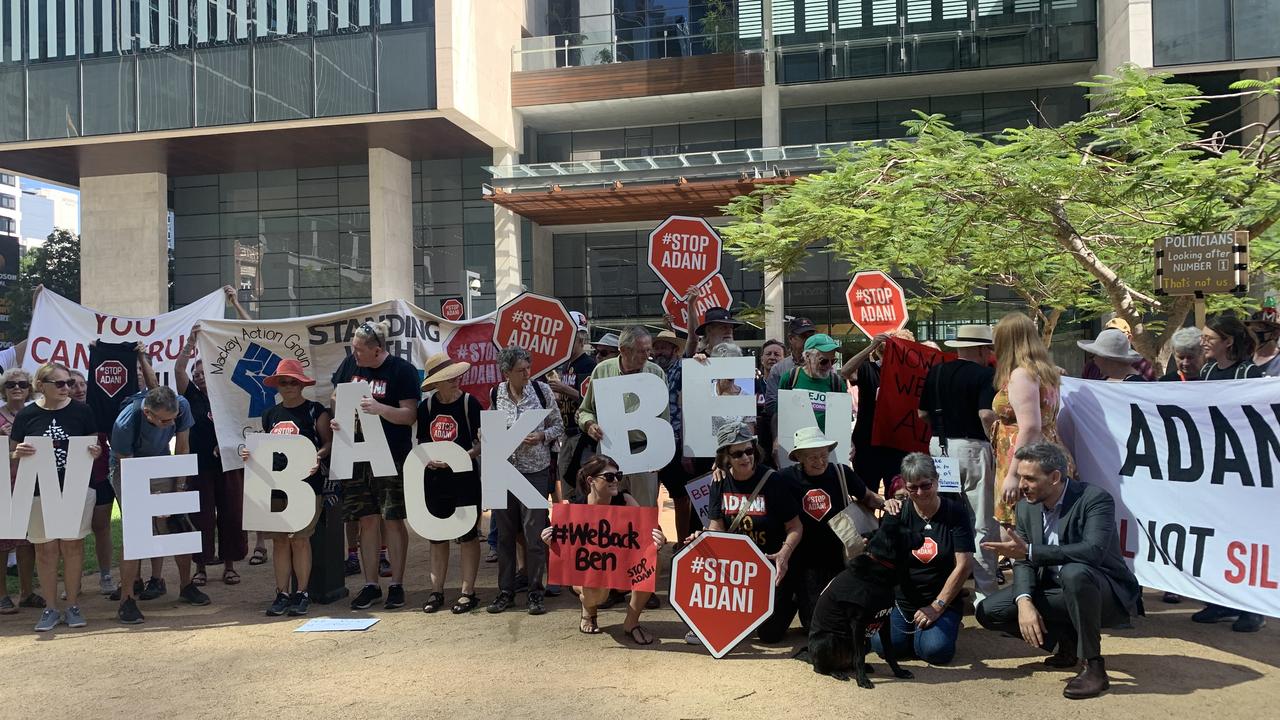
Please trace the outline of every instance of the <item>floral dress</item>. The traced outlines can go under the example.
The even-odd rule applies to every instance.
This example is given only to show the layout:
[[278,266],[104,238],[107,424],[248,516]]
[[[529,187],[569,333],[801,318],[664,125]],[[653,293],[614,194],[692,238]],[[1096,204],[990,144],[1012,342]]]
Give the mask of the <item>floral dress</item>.
[[[1003,502],[1001,489],[1010,467],[1017,444],[1018,432],[1017,418],[1009,400],[1007,382],[993,398],[992,409],[997,418],[992,438],[995,454],[996,467],[995,498],[995,518],[999,523],[1013,525],[1015,521],[1014,505]],[[1059,438],[1056,423],[1059,407],[1059,389],[1040,384],[1040,408],[1043,439],[1064,448]],[[1068,452],[1069,475],[1074,475],[1074,464]]]

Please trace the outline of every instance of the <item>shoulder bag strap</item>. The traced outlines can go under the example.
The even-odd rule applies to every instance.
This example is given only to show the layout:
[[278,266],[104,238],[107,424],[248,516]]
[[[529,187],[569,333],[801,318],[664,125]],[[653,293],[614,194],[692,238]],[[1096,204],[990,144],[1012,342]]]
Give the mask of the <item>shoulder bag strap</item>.
[[855,504],[848,489],[843,465],[837,462],[835,465],[842,492],[846,499],[847,504]]
[[766,470],[750,495],[740,508],[733,522],[727,532],[734,533],[741,523],[745,518],[749,509],[762,490],[766,482],[773,473],[773,470]]

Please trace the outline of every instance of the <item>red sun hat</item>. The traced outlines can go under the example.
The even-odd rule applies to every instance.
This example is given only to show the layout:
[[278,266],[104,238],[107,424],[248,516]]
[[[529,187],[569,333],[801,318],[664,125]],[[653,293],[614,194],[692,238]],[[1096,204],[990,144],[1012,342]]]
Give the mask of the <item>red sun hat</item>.
[[263,380],[263,384],[268,387],[278,387],[279,378],[289,377],[298,381],[305,387],[316,385],[316,381],[305,374],[303,365],[299,361],[292,359],[285,359],[280,361],[274,374]]

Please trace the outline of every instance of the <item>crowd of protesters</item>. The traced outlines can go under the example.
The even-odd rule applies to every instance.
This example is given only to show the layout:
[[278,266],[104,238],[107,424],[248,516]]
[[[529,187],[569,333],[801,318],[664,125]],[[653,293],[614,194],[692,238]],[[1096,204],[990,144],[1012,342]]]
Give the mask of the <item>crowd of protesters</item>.
[[[349,605],[355,610],[404,607],[408,542],[404,483],[424,482],[428,509],[441,518],[480,502],[480,413],[486,405],[516,424],[525,413],[550,410],[510,457],[510,462],[549,503],[530,507],[513,497],[489,514],[489,560],[498,563],[498,591],[486,600],[476,585],[481,559],[481,518],[451,542],[431,541],[429,588],[422,611],[505,613],[523,593],[526,613],[539,616],[563,589],[547,583],[549,509],[555,502],[656,507],[663,487],[674,506],[678,547],[704,529],[744,534],[774,562],[778,573],[772,614],[755,632],[762,643],[781,641],[795,620],[808,629],[821,593],[847,566],[849,543],[833,529],[832,518],[851,509],[903,525],[927,539],[928,552],[914,552],[891,614],[891,641],[898,653],[942,665],[954,658],[965,607],[1011,591],[1008,574],[1017,558],[1015,505],[1028,494],[1027,460],[1075,481],[1070,455],[1054,451],[1062,369],[1054,364],[1032,319],[1015,311],[991,326],[965,325],[945,345],[957,358],[929,370],[918,413],[933,426],[932,455],[947,454],[961,467],[962,493],[942,494],[931,457],[873,445],[871,431],[888,335],[875,336],[864,350],[839,363],[839,343],[804,318],[790,319],[786,340],[767,340],[760,349],[755,377],[715,381],[715,395],[755,395],[755,414],[714,417],[715,457],[688,457],[683,450],[683,360],[742,357],[734,336],[742,323],[724,308],[711,308],[690,334],[632,326],[591,341],[587,318],[575,312],[578,331],[570,362],[543,377],[532,377],[530,353],[517,346],[499,350],[500,380],[483,403],[460,387],[469,365],[438,353],[419,368],[387,351],[387,325],[368,321],[356,328],[348,355],[330,378],[332,383],[369,382],[360,410],[378,418],[398,469],[417,442],[453,441],[466,450],[466,459],[428,461],[423,478],[376,474],[369,463],[357,463],[353,478],[330,480],[327,466],[335,434],[344,429],[331,410],[333,399],[305,396],[316,381],[299,362],[285,359],[263,383],[278,392],[278,403],[262,416],[262,432],[305,435],[317,449],[307,482],[315,494],[313,521],[294,533],[260,533],[251,564],[272,558],[275,594],[262,600],[266,616],[305,616],[310,609],[311,539],[324,506],[340,504],[350,551],[345,572],[364,576]],[[201,512],[156,520],[155,533],[202,532],[202,552],[175,557],[183,603],[208,605],[209,569],[220,565],[223,585],[240,583],[236,564],[249,556],[249,536],[243,529],[244,472],[222,470],[202,365],[195,357],[195,327],[175,369],[177,392],[158,383],[141,348],[134,349],[138,388],[105,422],[85,401],[85,378],[58,363],[45,364],[32,376],[21,369],[21,347],[0,358],[4,367],[0,432],[9,436],[11,463],[36,452],[33,435],[53,439],[60,478],[70,460],[68,437],[97,437],[85,451],[94,467],[79,537],[94,534],[100,591],[119,601],[117,620],[128,625],[145,621],[139,603],[167,594],[160,557],[151,560],[146,578],[137,560],[119,561],[119,584],[111,573],[110,508],[121,500],[121,459],[192,452],[199,459],[197,476],[153,481],[154,491],[199,490]],[[1090,358],[1081,376],[1116,382],[1218,380],[1280,375],[1279,324],[1259,314],[1244,322],[1229,315],[1211,317],[1203,329],[1183,328],[1172,335],[1173,363],[1160,374],[1132,347],[1127,324],[1117,319],[1080,347]],[[675,431],[675,453],[658,472],[625,473],[598,449],[603,438],[593,387],[596,380],[636,374],[655,375],[670,391],[665,418]],[[87,624],[80,606],[83,541],[46,538],[37,496],[26,541],[0,541],[0,551],[15,553],[20,597],[0,596],[0,614],[39,609],[36,631]],[[639,622],[643,612],[660,606],[657,595],[575,586],[582,634],[600,634],[598,610],[625,602],[624,637],[640,646],[658,639]],[[817,423],[779,439],[778,404],[783,390],[803,390]],[[824,427],[831,402],[852,403],[851,457],[838,457]],[[1252,613],[1211,605],[1192,616],[1198,623],[1232,619],[1234,631],[1256,631],[1266,620]],[[708,472],[712,478],[709,505],[700,517],[684,486]],[[451,544],[459,546],[461,577],[455,598],[445,596]],[[633,454],[646,446],[645,434],[634,430],[628,440]],[[64,564],[65,594],[57,594],[59,560]],[[229,287],[227,295],[241,318],[248,318]],[[623,401],[630,412],[640,400],[628,394]],[[661,547],[669,540],[657,530],[651,540]],[[249,449],[240,446],[242,460],[256,461]]]

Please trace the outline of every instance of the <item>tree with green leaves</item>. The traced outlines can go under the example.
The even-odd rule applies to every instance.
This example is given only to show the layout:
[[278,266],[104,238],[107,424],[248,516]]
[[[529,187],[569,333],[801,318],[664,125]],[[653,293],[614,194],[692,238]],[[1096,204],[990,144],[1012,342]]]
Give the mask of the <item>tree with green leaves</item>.
[[[1243,107],[1277,95],[1280,82],[1241,81],[1225,96],[1203,96],[1194,86],[1170,82],[1170,77],[1130,66],[1086,84],[1093,109],[1077,120],[1050,127],[1009,128],[991,138],[957,131],[941,115],[922,114],[906,123],[908,138],[870,144],[834,155],[830,170],[802,177],[791,186],[768,186],[725,207],[737,220],[722,230],[728,250],[750,266],[776,271],[794,270],[813,249],[824,245],[856,269],[882,269],[916,281],[921,291],[909,301],[915,310],[929,310],[944,302],[976,302],[989,285],[1007,286],[1023,299],[1048,340],[1064,312],[1077,311],[1089,317],[1112,311],[1131,324],[1135,349],[1156,364],[1168,359],[1170,334],[1184,324],[1195,303],[1191,296],[1164,297],[1155,295],[1153,243],[1160,236],[1244,229],[1252,234],[1253,271],[1271,272],[1277,267],[1278,232],[1269,232],[1280,215],[1280,115],[1246,125],[1229,134],[1210,136],[1192,114],[1212,99],[1234,99]],[[1211,309],[1244,308],[1248,299],[1214,294],[1209,299]]]
[[67,230],[55,229],[47,238],[44,244],[26,251],[21,261],[17,281],[11,285],[7,293],[10,311],[10,326],[15,336],[23,339],[32,317],[32,297],[35,287],[40,285],[76,302],[80,301],[80,237]]

